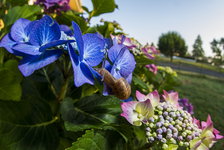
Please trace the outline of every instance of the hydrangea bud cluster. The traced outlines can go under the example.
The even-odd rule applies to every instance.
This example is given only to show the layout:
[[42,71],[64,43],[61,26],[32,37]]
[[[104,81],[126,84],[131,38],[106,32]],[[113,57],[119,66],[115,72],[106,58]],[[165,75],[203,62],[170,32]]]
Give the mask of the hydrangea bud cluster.
[[146,132],[146,140],[149,144],[150,148],[155,147],[157,149],[172,150],[176,150],[179,148],[194,150],[207,150],[212,147],[215,142],[220,139],[224,138],[217,129],[213,128],[213,123],[209,115],[206,122],[203,121],[201,122],[191,116],[190,112],[189,112],[183,108],[187,105],[182,105],[177,92],[172,91],[170,92],[163,91],[162,100],[160,100],[161,97],[156,90],[146,95],[143,94],[136,90],[136,97],[138,101],[131,101],[122,103],[121,107],[123,111],[121,115],[127,119],[127,121],[133,125],[138,126],[144,125]]
[[197,125],[193,123],[193,119],[190,114],[186,111],[175,107],[171,104],[167,102],[163,102],[156,106],[154,110],[154,116],[149,118],[148,122],[146,124],[146,128],[147,142],[152,143],[156,143],[162,147],[163,149],[167,149],[170,144],[174,144],[179,146],[182,147],[187,147],[191,146],[189,142],[193,139],[197,137],[201,134],[201,129],[199,129]]

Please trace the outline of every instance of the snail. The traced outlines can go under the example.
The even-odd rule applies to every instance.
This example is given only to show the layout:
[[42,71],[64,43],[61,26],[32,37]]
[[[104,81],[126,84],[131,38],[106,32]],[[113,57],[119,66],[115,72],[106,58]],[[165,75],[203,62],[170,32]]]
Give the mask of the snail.
[[109,87],[112,89],[112,94],[119,98],[120,99],[128,99],[131,93],[131,87],[127,81],[123,78],[116,79],[105,69],[103,68],[99,68],[101,69],[97,69],[97,70],[99,73],[103,78],[104,83]]

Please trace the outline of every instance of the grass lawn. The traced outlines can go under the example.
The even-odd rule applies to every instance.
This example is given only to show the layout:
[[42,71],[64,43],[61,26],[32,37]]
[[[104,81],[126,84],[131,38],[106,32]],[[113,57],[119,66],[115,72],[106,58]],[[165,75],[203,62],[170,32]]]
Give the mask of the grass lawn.
[[[207,119],[207,115],[210,114],[214,123],[216,129],[217,128],[224,136],[224,80],[222,80],[206,77],[201,75],[179,72],[178,74],[180,80],[182,84],[176,89],[179,93],[181,98],[188,98],[193,105],[195,114],[193,115],[197,118],[201,120],[205,120]],[[224,140],[219,141],[221,142],[216,143],[216,145],[211,149],[214,150],[224,150]]]

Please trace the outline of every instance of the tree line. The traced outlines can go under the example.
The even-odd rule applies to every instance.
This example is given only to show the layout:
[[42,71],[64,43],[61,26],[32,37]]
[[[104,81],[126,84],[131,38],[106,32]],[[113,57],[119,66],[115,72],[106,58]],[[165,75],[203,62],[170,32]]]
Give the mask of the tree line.
[[[184,39],[179,33],[174,31],[169,31],[171,32],[164,33],[159,37],[158,44],[158,49],[166,56],[170,57],[171,62],[174,56],[186,57],[188,51],[188,47]],[[213,64],[220,66],[220,65],[224,64],[224,42],[224,38],[220,38],[222,39],[212,39],[214,40],[210,43],[211,45],[212,52],[215,54],[213,58],[212,59]],[[203,44],[202,39],[200,35],[198,35],[193,45],[192,57],[197,61],[199,61],[205,58],[205,54],[204,50],[202,46]]]

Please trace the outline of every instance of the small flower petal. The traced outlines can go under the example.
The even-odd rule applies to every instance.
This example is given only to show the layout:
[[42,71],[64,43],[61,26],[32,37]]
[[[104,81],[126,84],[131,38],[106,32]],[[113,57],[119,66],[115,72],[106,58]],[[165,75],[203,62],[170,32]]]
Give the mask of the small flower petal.
[[2,39],[0,43],[0,47],[4,47],[8,52],[13,53],[14,53],[13,49],[11,48],[17,43],[11,39],[10,34],[6,34]]
[[32,45],[36,45],[41,46],[46,44],[55,40],[59,40],[61,35],[61,33],[59,25],[49,16],[45,15],[45,16],[36,23],[35,23],[33,27],[33,31],[30,34],[30,42]]
[[96,66],[101,62],[104,57],[104,50],[103,52],[105,44],[103,39],[99,38],[97,34],[92,34],[90,33],[88,34],[83,35],[83,41],[85,41],[84,44],[84,56],[83,56],[87,63],[91,66]]
[[24,57],[21,61],[19,65],[19,68],[22,73],[24,76],[28,76],[32,74],[34,71],[46,66],[47,65],[53,62],[59,58],[61,56],[62,52],[61,50],[50,50],[52,51],[47,51],[41,54],[42,55],[38,55],[32,56],[32,55]]
[[20,18],[22,19],[18,19],[13,25],[11,29],[11,33],[10,31],[12,39],[18,42],[23,42],[27,40],[28,42],[28,33],[25,32],[25,27],[32,21],[30,21],[26,19]]

